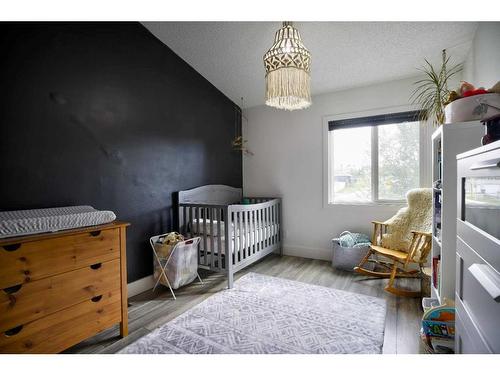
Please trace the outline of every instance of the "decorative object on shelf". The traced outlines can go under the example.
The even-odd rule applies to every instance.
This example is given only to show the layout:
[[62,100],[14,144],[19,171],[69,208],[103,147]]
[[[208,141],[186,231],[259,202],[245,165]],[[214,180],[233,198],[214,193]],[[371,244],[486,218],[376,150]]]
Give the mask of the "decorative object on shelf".
[[302,42],[299,31],[292,24],[292,22],[283,22],[283,26],[276,32],[274,43],[264,56],[264,62],[266,73],[266,105],[280,109],[293,110],[306,108],[311,105],[310,80],[310,69],[311,57],[309,52]]
[[487,121],[493,117],[500,115],[500,81],[489,90],[483,87],[477,88],[469,82],[462,81],[459,89],[451,92],[445,107],[445,117],[446,123],[464,122],[478,120],[483,121]]
[[500,115],[498,115],[493,118],[492,118],[482,123],[485,125],[485,134],[482,139],[482,145],[484,145],[500,140]]
[[425,59],[426,65],[420,69],[427,77],[415,82],[416,87],[411,96],[412,102],[420,106],[421,112],[421,118],[424,122],[428,120],[434,125],[442,125],[445,121],[444,107],[450,96],[454,97],[453,91],[449,91],[448,87],[448,83],[452,77],[461,71],[463,67],[461,63],[449,68],[448,66],[450,57],[446,57],[446,50],[442,50],[442,61],[439,70],[435,69],[429,61]]
[[246,146],[247,140],[244,139],[242,134],[243,130],[243,116],[242,112],[243,104],[243,96],[241,99],[241,107],[235,107],[235,136],[232,141],[232,149],[236,151],[240,151],[248,155],[254,155]]

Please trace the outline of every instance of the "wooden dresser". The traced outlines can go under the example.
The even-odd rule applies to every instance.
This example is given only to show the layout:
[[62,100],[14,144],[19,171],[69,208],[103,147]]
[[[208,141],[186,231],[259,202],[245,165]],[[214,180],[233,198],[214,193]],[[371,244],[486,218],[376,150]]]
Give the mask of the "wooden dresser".
[[126,262],[126,228],[129,224],[116,221],[108,224],[49,233],[4,239],[0,240],[0,353],[58,353],[120,322],[120,334],[125,337],[128,332]]

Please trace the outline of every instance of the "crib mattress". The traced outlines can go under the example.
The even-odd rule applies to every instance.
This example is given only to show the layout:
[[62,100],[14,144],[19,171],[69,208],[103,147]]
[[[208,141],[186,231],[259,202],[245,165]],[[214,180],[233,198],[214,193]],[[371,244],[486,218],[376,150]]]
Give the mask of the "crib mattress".
[[[272,236],[278,233],[279,225],[275,224],[262,226],[264,227],[254,229],[254,231],[247,231],[244,236],[237,235],[232,237],[232,243],[231,250],[233,253],[235,249],[246,248],[253,245],[257,242],[261,242],[267,240]],[[200,245],[200,250],[203,251],[213,252],[215,255],[219,253],[219,236],[206,236],[206,245],[203,237],[201,238]],[[226,241],[223,235],[220,239],[221,254],[225,254],[225,245]],[[212,237],[213,239],[213,250],[212,247]]]
[[90,206],[71,206],[67,207],[62,207],[41,209],[9,211],[0,212],[0,238],[3,238],[64,230],[103,224],[111,222],[116,219],[116,215],[111,211],[103,211],[97,210]]

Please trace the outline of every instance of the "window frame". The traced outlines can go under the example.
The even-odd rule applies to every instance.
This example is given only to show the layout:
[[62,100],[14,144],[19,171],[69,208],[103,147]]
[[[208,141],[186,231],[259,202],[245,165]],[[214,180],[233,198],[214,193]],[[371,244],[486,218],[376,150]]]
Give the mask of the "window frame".
[[[329,122],[350,119],[374,116],[400,112],[415,111],[416,107],[404,105],[406,106],[398,106],[381,108],[373,110],[359,112],[325,116],[323,118],[323,207],[342,206],[402,206],[406,203],[406,199],[398,200],[375,199],[378,195],[378,177],[379,168],[378,159],[379,155],[378,148],[378,126],[371,126],[371,143],[372,147],[371,158],[371,202],[333,202],[334,192],[333,193],[334,186],[330,182],[334,166],[333,155],[330,151],[329,144],[334,132],[329,130]],[[423,155],[427,148],[423,141],[426,136],[422,122],[420,122],[419,131],[419,186],[424,186],[426,177],[423,172],[422,167],[425,166]]]

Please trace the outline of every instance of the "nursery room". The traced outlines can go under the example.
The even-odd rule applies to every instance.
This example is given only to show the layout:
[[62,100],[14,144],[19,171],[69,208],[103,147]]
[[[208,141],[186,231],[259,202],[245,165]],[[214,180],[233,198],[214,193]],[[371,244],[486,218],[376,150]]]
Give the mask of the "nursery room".
[[121,354],[105,358],[148,358],[147,354],[306,354],[304,360],[318,354],[416,354],[420,358],[467,358],[458,354],[500,354],[500,48],[500,21],[482,20],[474,13],[448,20],[367,14],[361,20],[355,15],[329,19],[317,8],[310,16],[273,10],[269,19],[256,13],[248,19],[230,13],[220,17],[201,4],[196,16],[188,11],[129,12],[116,18],[107,7],[57,15],[50,9],[42,17],[27,9],[3,16],[0,26],[1,61],[0,168],[0,358],[25,358],[18,354],[53,354],[77,361],[81,354]]

